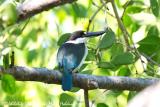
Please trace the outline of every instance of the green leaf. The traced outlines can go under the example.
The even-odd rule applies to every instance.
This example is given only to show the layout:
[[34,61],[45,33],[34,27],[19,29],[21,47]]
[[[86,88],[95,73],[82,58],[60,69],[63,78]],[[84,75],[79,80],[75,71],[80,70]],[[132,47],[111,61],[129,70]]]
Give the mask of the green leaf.
[[[6,25],[10,25],[16,23],[18,17],[17,10],[15,5],[11,3],[5,3],[7,4],[4,3],[1,8],[0,12],[2,21],[5,22]],[[5,17],[5,18],[2,17],[6,16]]]
[[143,9],[142,7],[138,6],[128,6],[126,10],[127,13],[129,13],[133,14],[141,12]]
[[107,92],[107,96],[111,96],[109,95],[116,97],[118,97],[121,93],[122,95],[123,91],[115,90],[111,90]]
[[141,26],[140,27],[139,22],[136,22],[132,24],[131,27],[131,33],[133,33],[137,31]]
[[119,90],[111,90],[107,93],[114,96],[115,97],[117,97],[123,93],[123,91]]
[[92,70],[86,70],[79,73],[83,74],[92,74]]
[[76,23],[78,18],[85,18],[87,13],[87,9],[82,5],[77,3],[73,3],[72,6],[72,10],[69,10],[72,12],[72,16],[74,21],[74,23]]
[[[107,76],[111,76],[112,74],[112,72],[110,72],[111,70],[103,68],[99,68],[101,67],[97,68],[96,72],[98,72],[95,74]],[[94,71],[94,73],[95,73],[95,72]]]
[[111,53],[112,57],[113,57],[124,52],[123,44],[119,43],[115,43],[111,48]]
[[116,68],[116,66],[110,62],[100,62],[97,64],[99,68],[112,69]]
[[156,36],[148,36],[146,37],[142,40],[137,43],[140,45],[159,45],[160,43],[160,38]]
[[3,55],[3,66],[5,69],[9,68],[9,53],[5,54],[7,55]]
[[152,68],[150,67],[153,66],[148,64],[147,67],[147,69],[145,73],[148,75],[146,76],[149,76],[154,77],[155,75],[155,70]]
[[60,46],[68,40],[71,35],[71,33],[66,33],[62,35],[59,39],[57,43],[58,46]]
[[131,73],[129,69],[127,68],[129,67],[121,67],[119,71],[118,72],[118,76],[129,76]]
[[19,36],[21,33],[21,29],[19,28],[13,28],[13,30],[12,28],[10,32],[12,36],[13,35]]
[[78,71],[80,72],[84,69],[85,69],[88,64],[83,64]]
[[157,36],[158,37],[159,36],[159,32],[157,26],[151,26],[148,30],[147,36]]
[[135,91],[130,91],[128,95],[127,102],[128,102],[138,93]]
[[33,28],[28,32],[27,37],[29,37],[29,39],[32,39],[35,43],[37,40],[38,35],[37,37],[37,35],[38,31],[34,28]]
[[[67,10],[69,9],[67,9],[63,8],[65,9],[60,9],[56,10],[56,8],[54,11],[56,15],[57,16],[60,23],[63,23],[63,20],[64,22],[67,16],[66,11]],[[58,25],[57,26],[58,28]]]
[[104,103],[98,103],[96,107],[110,107]]
[[77,92],[81,89],[80,88],[76,87],[71,87],[73,88],[69,91],[72,92]]
[[0,6],[2,3],[6,0],[0,0]]
[[105,104],[106,102],[109,107],[111,106],[112,107],[117,107],[117,97],[122,94],[123,91],[111,90],[109,90],[106,95],[106,99],[107,97]]
[[95,54],[94,50],[88,50],[88,54],[86,58],[86,61],[95,61],[96,57],[95,59]]
[[100,42],[98,46],[99,49],[107,49],[111,47],[115,42],[115,36],[114,32],[110,29],[108,29],[104,36],[103,36],[101,41]]
[[36,59],[37,57],[38,52],[36,50],[32,50],[28,52],[27,57],[27,62],[30,63],[34,60],[32,59]]
[[156,52],[156,55],[151,58],[158,63],[160,63],[160,52],[159,48]]
[[72,107],[74,101],[74,97],[66,93],[62,93],[60,96],[60,101],[59,99],[60,103],[59,101],[60,107]]
[[141,46],[138,47],[138,50],[142,53],[144,53],[148,55],[151,55],[160,49],[160,44],[159,46],[160,42],[160,38],[157,36],[147,36],[147,37],[137,43]]
[[59,66],[57,65],[53,68],[55,70],[59,70]]
[[13,94],[16,92],[16,85],[15,80],[13,76],[8,74],[4,74],[3,76],[2,74],[1,80],[1,84],[2,88],[6,93]]
[[83,5],[75,3],[73,3],[72,6],[73,11],[75,16],[83,18],[84,17],[85,17],[87,12],[85,7]]
[[122,20],[125,26],[128,27],[132,25],[131,23],[133,23],[132,19],[131,18],[128,14],[124,14],[124,17],[123,15]]
[[117,55],[111,59],[111,63],[113,63],[115,65],[125,65],[134,63],[135,59],[134,61],[134,57],[133,54],[129,53],[130,52],[127,52]]
[[160,9],[159,11],[158,1],[156,0],[150,0],[150,6],[152,10],[152,12],[157,18],[159,15],[159,13]]
[[20,47],[22,49],[24,49],[26,46],[29,40],[29,38],[27,37],[23,37],[23,38],[20,44],[21,44]]
[[158,45],[152,44],[154,45],[150,44],[143,44],[138,47],[138,51],[141,51],[139,52],[144,53],[148,55],[151,55],[156,52],[160,49],[160,46]]

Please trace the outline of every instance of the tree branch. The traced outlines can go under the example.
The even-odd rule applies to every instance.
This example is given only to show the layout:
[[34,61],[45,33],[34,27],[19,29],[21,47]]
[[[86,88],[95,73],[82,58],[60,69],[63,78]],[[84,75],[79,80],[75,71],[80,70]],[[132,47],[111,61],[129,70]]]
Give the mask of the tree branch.
[[[156,83],[160,81],[160,79],[156,78],[134,78],[118,76],[119,77],[113,76],[98,76],[92,75],[82,74],[76,73],[78,74],[73,74],[73,83],[75,87],[78,87],[82,89],[86,89],[87,88],[88,90],[100,88],[98,89],[111,89],[124,90],[128,90],[137,91],[141,90],[150,85]],[[51,84],[61,84],[61,74],[59,71],[46,69],[47,68],[30,68],[17,66],[10,68],[6,70],[1,66],[0,67],[0,74],[4,73],[8,73],[14,76],[16,80],[23,81],[37,81],[46,83]],[[88,82],[86,81],[87,79],[88,81]]]
[[98,8],[98,9],[92,16],[89,20],[89,23],[87,28],[87,32],[88,32],[91,24],[93,20],[100,10],[105,6],[107,2],[105,3],[101,6]]
[[129,40],[128,39],[129,35],[122,22],[118,14],[117,7],[116,9],[115,1],[114,0],[110,0],[111,4],[112,4],[113,10],[115,14],[115,16],[117,20],[119,26],[124,35],[123,35],[127,48],[130,47]]
[[45,11],[51,8],[62,5],[67,3],[71,3],[75,1],[78,1],[76,0],[28,0],[24,2],[17,7],[18,13],[19,13],[18,20],[18,21],[23,20],[30,17],[43,11]]

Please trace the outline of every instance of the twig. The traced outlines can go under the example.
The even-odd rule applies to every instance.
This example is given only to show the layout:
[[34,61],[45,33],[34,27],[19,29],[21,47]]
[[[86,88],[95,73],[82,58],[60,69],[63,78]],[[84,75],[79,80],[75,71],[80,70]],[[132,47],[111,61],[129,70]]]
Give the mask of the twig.
[[123,9],[124,9],[122,14],[121,19],[123,19],[123,17],[126,11],[127,7],[133,3],[133,1],[131,0],[129,1],[128,1],[123,5]]
[[22,28],[21,30],[21,34],[22,33],[28,24],[30,20],[30,18],[29,18]]
[[15,62],[14,51],[12,51],[12,53],[10,57],[11,61],[10,67],[13,67]]
[[115,5],[114,0],[110,0],[115,14],[118,24],[120,28],[123,33],[123,35],[127,48],[130,47],[129,40],[128,39],[129,35],[124,26],[123,25],[123,24],[119,16]]
[[[105,1],[104,0],[100,0],[101,3],[104,4],[105,4]],[[107,6],[106,5],[104,6],[106,10],[109,10]]]
[[[89,30],[90,25],[97,14],[106,4],[103,4],[103,5],[98,8],[98,9],[92,16],[89,20],[89,23],[87,29],[87,33]],[[106,1],[106,3],[107,3],[107,2]]]
[[143,64],[143,61],[139,52],[136,48],[134,43],[128,32],[124,26],[118,14],[115,4],[114,0],[110,0],[111,3],[116,17],[118,24],[120,28],[123,33],[123,35],[127,48],[128,51],[130,48],[130,46],[128,38],[130,38],[131,43],[132,41],[133,47],[136,53],[140,59],[142,66],[145,72],[145,68]]
[[[135,45],[130,35],[129,34],[128,32],[128,36],[130,40],[133,45],[133,47],[137,55],[140,59],[144,72],[145,70],[145,69],[142,58],[141,59],[141,55],[138,50],[137,50]],[[123,6],[124,10],[122,15],[121,18],[122,20],[125,13],[128,6],[133,4],[133,1],[131,0],[129,1],[127,1]],[[126,29],[126,31],[127,31],[127,30]]]
[[84,95],[85,103],[85,107],[89,107],[89,100],[88,93],[88,89],[84,89]]
[[155,61],[150,57],[148,56],[144,53],[141,54],[150,62],[158,66],[159,68],[160,66],[160,64]]
[[[113,17],[114,19],[115,17],[115,16],[109,12],[107,10],[109,9],[105,10],[106,9],[101,9],[106,12],[107,12],[107,14]],[[96,3],[92,2],[92,3],[95,7],[100,8]],[[106,4],[104,1],[103,4]],[[105,7],[106,7],[106,6],[105,5]]]

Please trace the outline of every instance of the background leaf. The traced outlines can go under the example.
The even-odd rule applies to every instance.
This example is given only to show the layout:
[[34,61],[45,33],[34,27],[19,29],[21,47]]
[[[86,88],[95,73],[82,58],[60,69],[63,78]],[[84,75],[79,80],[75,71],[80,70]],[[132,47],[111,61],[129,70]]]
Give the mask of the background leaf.
[[138,42],[138,44],[143,45],[156,45],[160,44],[160,38],[156,36],[148,36],[142,40]]
[[5,54],[7,55],[3,55],[3,66],[5,69],[9,68],[9,53]]
[[138,6],[128,6],[126,10],[127,13],[132,13],[130,14],[137,13],[138,13],[142,11],[144,9],[142,7]]
[[73,87],[72,88],[70,91],[71,92],[78,92],[80,89],[81,88]]
[[57,43],[59,47],[60,46],[68,40],[71,34],[72,33],[65,33],[67,34],[63,34],[59,39]]
[[125,26],[127,27],[131,26],[131,23],[133,23],[132,18],[126,13],[125,13],[122,18],[122,20]]
[[97,65],[99,66],[97,67],[109,69],[113,69],[117,67],[116,66],[110,62],[99,62]]
[[113,63],[115,65],[125,65],[134,63],[135,59],[134,61],[134,57],[133,54],[129,53],[130,52],[127,52],[117,55],[111,59],[111,63]]
[[157,36],[158,37],[159,36],[159,32],[157,26],[150,26],[150,28],[148,30],[147,36]]
[[110,107],[104,103],[99,103],[98,102],[97,107]]
[[37,54],[38,54],[36,50],[33,50],[29,51],[27,58],[27,62],[30,63],[35,59],[37,58]]
[[115,36],[114,32],[110,29],[108,29],[105,34],[102,38],[102,39],[99,43],[98,48],[101,49],[107,49],[111,47],[115,42]]
[[159,47],[160,42],[160,38],[157,36],[147,36],[147,37],[137,43],[141,46],[138,47],[138,50],[142,53],[144,53],[148,55],[151,55],[160,49],[160,45]]
[[129,102],[137,93],[136,91],[130,91],[128,95],[127,101]]
[[4,74],[3,76],[2,74],[1,80],[1,84],[2,88],[6,93],[10,94],[14,94],[16,91],[16,85],[15,80],[13,76],[8,74]]
[[60,107],[72,107],[74,99],[74,97],[66,93],[62,93],[60,96],[59,103]]
[[[5,27],[9,25],[14,24],[17,20],[18,17],[16,7],[14,4],[10,3],[4,3],[1,8],[0,12],[1,16],[0,14],[0,18],[4,23],[4,25]],[[3,18],[4,15],[6,18]]]
[[92,74],[93,71],[91,70],[85,70],[79,73],[83,74]]
[[119,71],[118,72],[118,76],[128,76],[132,73],[131,72],[128,67],[121,67]]
[[159,13],[160,9],[158,5],[158,0],[150,0],[150,5],[153,13],[157,18],[159,15]]
[[115,43],[111,48],[111,54],[112,56],[110,57],[115,57],[115,56],[124,52],[124,51],[123,47],[124,49],[123,44],[117,43]]

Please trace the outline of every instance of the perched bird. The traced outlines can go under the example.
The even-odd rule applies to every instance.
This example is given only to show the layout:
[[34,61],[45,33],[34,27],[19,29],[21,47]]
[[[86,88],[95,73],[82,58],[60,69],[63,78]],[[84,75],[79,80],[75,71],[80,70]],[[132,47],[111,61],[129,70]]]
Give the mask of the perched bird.
[[83,31],[77,31],[72,33],[68,41],[67,41],[63,44],[62,45],[59,49],[57,54],[57,58],[59,69],[62,73],[62,88],[64,91],[68,91],[71,90],[72,86],[72,72],[74,72],[78,70],[80,68],[84,61],[87,55],[88,51],[85,42],[86,44],[87,38],[91,37],[95,37],[103,34],[106,31],[94,32],[87,32],[87,33]]

